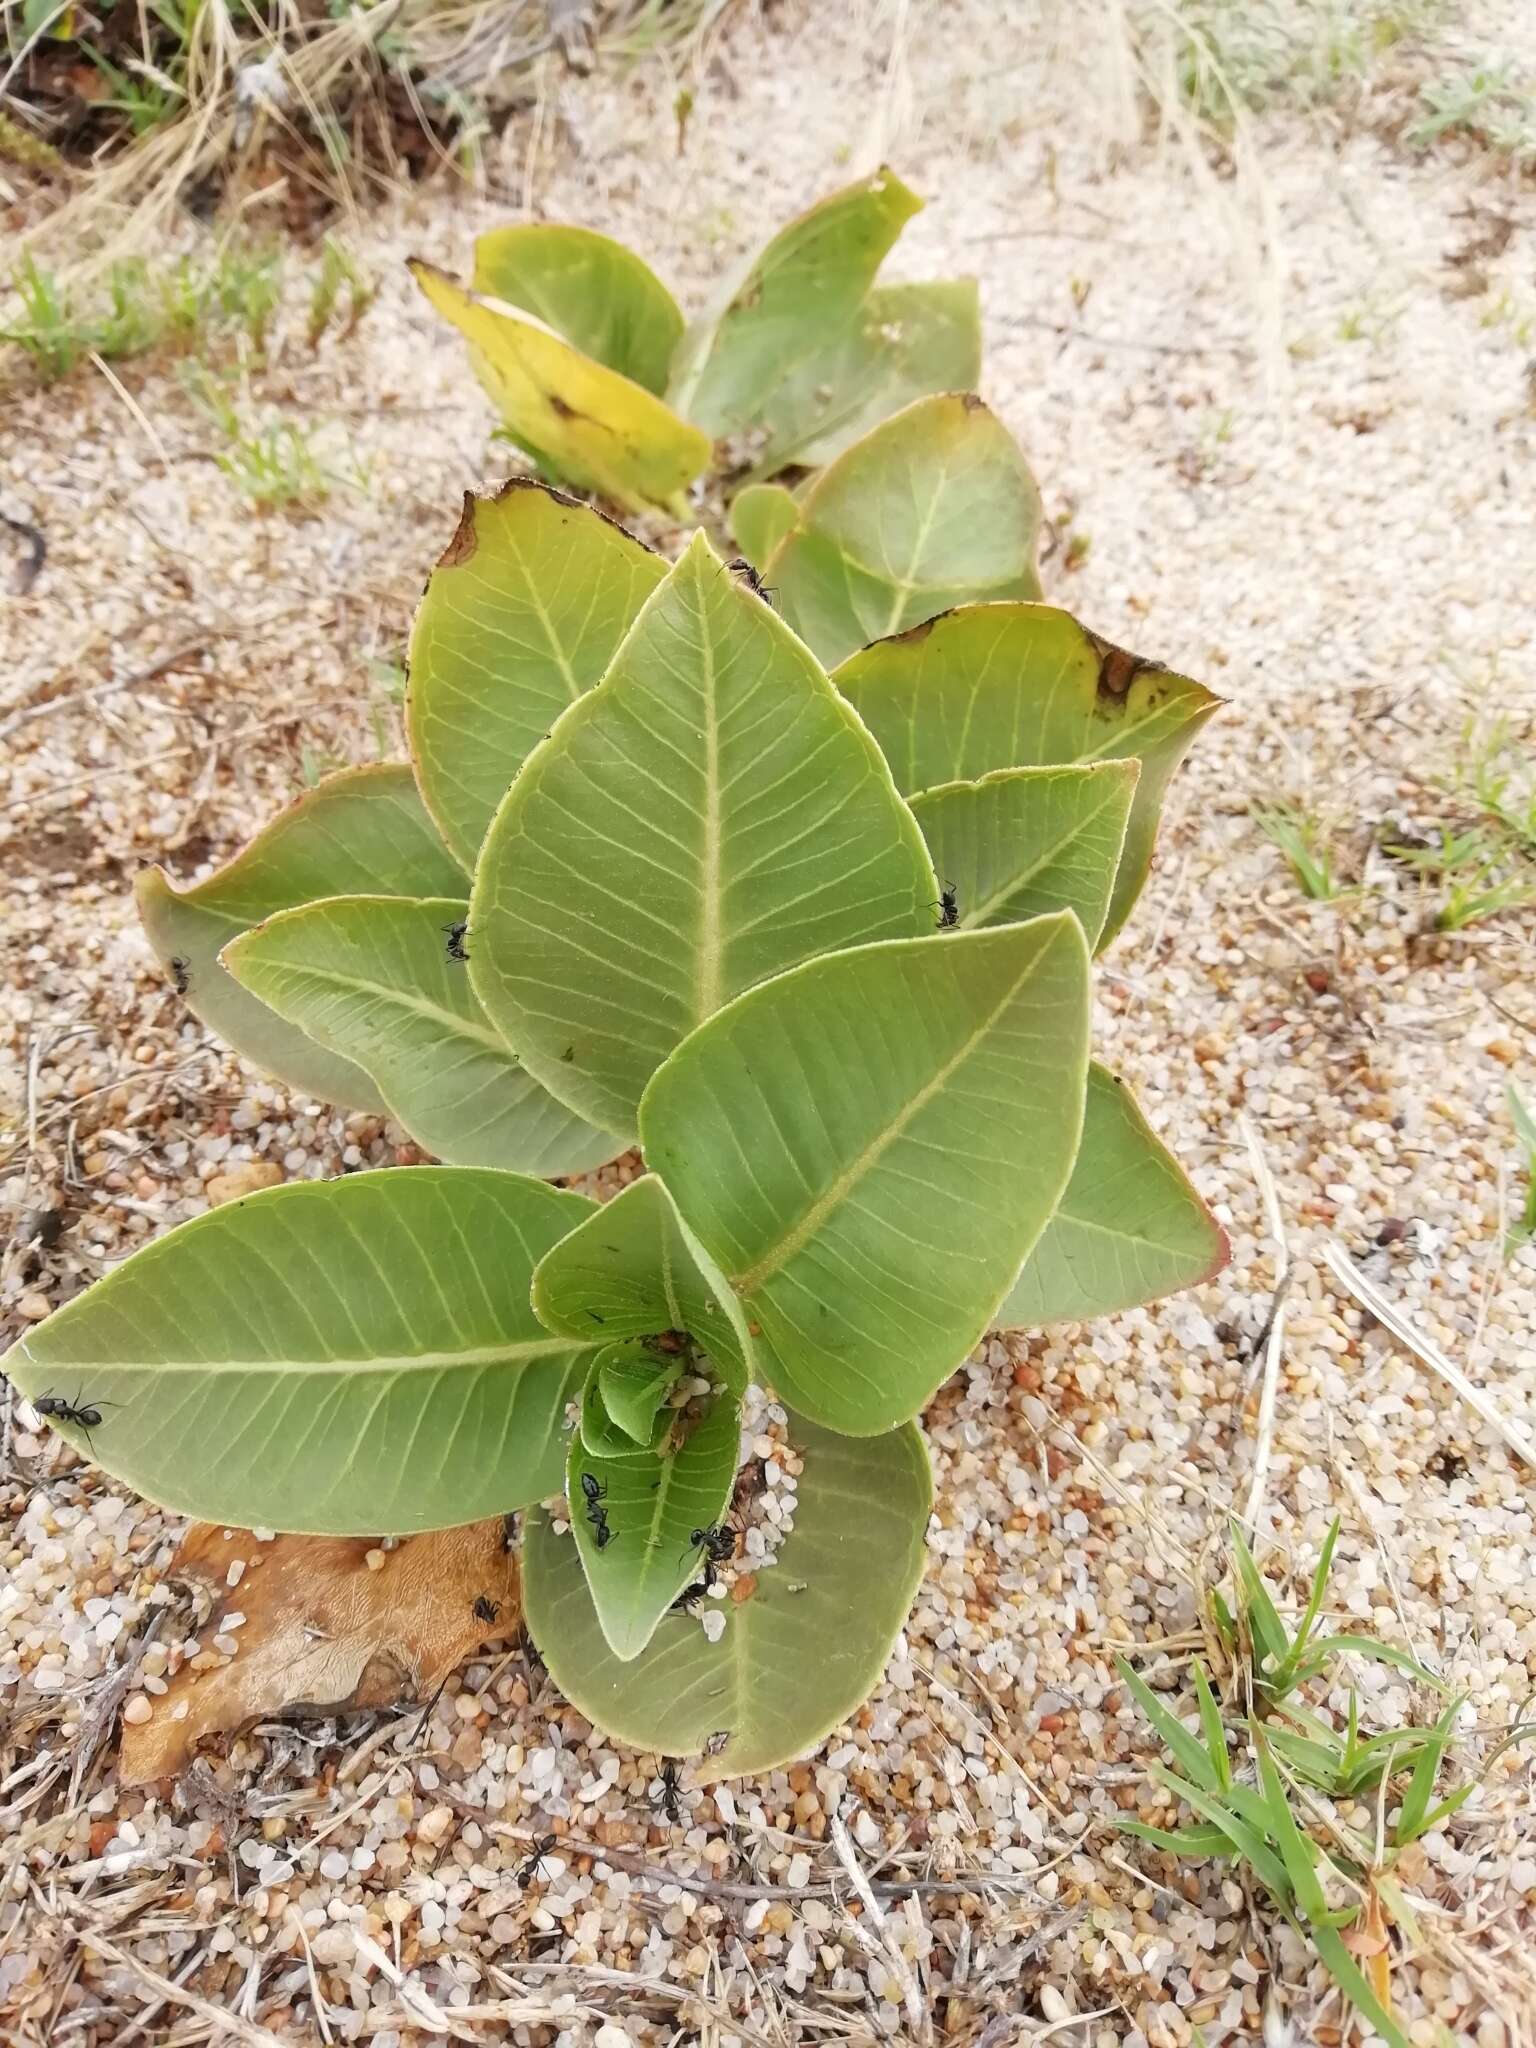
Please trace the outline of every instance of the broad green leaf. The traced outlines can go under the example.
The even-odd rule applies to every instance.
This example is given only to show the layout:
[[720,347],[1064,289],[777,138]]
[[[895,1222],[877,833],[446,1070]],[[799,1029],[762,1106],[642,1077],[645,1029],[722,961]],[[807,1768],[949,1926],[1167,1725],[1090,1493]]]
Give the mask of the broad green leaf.
[[714,306],[688,328],[674,360],[670,402],[714,438],[744,430],[762,418],[776,389],[852,318],[902,227],[924,203],[885,168],[830,195],[790,222],[727,286]]
[[449,845],[471,869],[492,817],[523,762],[567,707],[599,681],[645,600],[667,572],[667,563],[602,514],[529,479],[514,479],[489,498],[466,494],[461,524],[428,581],[412,634],[407,718],[411,750],[423,796]]
[[[798,503],[798,521],[776,548],[764,572],[786,616],[825,664],[838,663],[868,642],[908,631],[963,602],[1039,597],[1035,558],[1040,516],[1039,493],[1019,448],[979,398],[949,393],[917,401],[866,435],[823,471]],[[973,779],[981,770],[955,770],[929,780]],[[985,768],[1024,763],[993,759]]]
[[683,1331],[692,1337],[739,1392],[746,1384],[751,1342],[739,1304],[727,1282],[683,1223],[668,1191],[654,1174],[630,1183],[545,1255],[533,1277],[532,1299],[535,1311],[550,1330],[587,1343]]
[[[677,1448],[662,1452],[604,1458],[592,1455],[579,1432],[572,1440],[568,1459],[566,1492],[578,1550],[605,1641],[615,1656],[626,1664],[640,1655],[679,1592],[697,1575],[702,1557],[691,1532],[715,1526],[729,1504],[739,1457],[739,1403],[735,1394],[722,1388],[696,1417],[679,1412]],[[589,1503],[582,1479],[600,1488],[600,1498]]]
[[631,1346],[616,1347],[613,1355],[600,1362],[596,1372],[598,1391],[609,1418],[635,1442],[647,1444],[653,1440],[656,1415],[683,1369],[683,1358],[641,1344],[638,1348]]
[[159,867],[142,870],[134,888],[143,926],[161,962],[184,989],[185,1000],[196,1016],[244,1056],[291,1087],[352,1109],[383,1109],[381,1092],[358,1064],[322,1047],[238,984],[217,959],[226,944],[268,916],[318,898],[361,891],[410,897],[462,895],[466,878],[435,833],[406,766],[380,764],[338,771],[287,807],[236,856],[201,882],[178,888]]
[[473,284],[477,292],[533,314],[594,360],[656,394],[664,394],[672,355],[684,327],[683,315],[669,291],[639,257],[618,242],[584,227],[534,223],[493,230],[476,239]]
[[730,506],[730,520],[733,537],[747,559],[761,572],[769,561],[775,548],[796,523],[799,511],[793,494],[781,485],[773,483],[749,484],[737,493]]
[[573,705],[525,764],[486,836],[472,894],[470,975],[490,1017],[549,1092],[601,1127],[633,1135],[638,1100],[652,1072],[683,1038],[744,988],[821,951],[918,930],[931,922],[936,891],[921,836],[878,751],[801,642],[698,536],[645,606],[600,686]]
[[754,455],[754,472],[765,477],[792,463],[816,469],[831,462],[863,435],[912,402],[931,393],[971,391],[979,381],[981,362],[980,310],[976,283],[970,279],[873,288],[835,337],[793,369],[773,394],[761,417],[768,440]]
[[467,339],[477,376],[501,411],[512,438],[548,470],[631,511],[675,507],[682,491],[706,468],[712,454],[711,440],[643,386],[591,359],[533,316],[464,288],[446,273],[416,258],[408,265],[429,302]]
[[360,895],[325,899],[272,917],[228,945],[220,958],[243,986],[322,1046],[354,1060],[373,1079],[390,1111],[426,1150],[455,1165],[500,1167],[544,1177],[581,1172],[606,1162],[623,1147],[575,1116],[528,1075],[485,1016],[471,989],[465,961],[451,956],[448,937],[468,915],[463,899],[410,899]]
[[520,1176],[479,1169],[422,1166],[277,1186],[210,1211],[144,1247],[22,1339],[5,1358],[4,1371],[29,1397],[60,1390],[101,1408],[104,1420],[89,1435],[66,1424],[63,1432],[107,1471],[161,1505],[217,1523],[332,1535],[402,1533],[462,1524],[545,1497],[561,1484],[564,1407],[579,1392],[589,1356],[538,1325],[528,1300],[532,1271],[544,1253],[593,1208],[584,1198]]
[[1145,1303],[1214,1277],[1229,1256],[1226,1237],[1171,1154],[1154,1135],[1124,1083],[1096,1062],[1089,1069],[1082,1139],[1070,1182],[1058,1207],[997,1315],[998,1328],[1035,1327],[1066,1320],[1086,1320]]
[[1064,1190],[1080,1138],[1088,1043],[1088,955],[1079,924],[1066,912],[1020,925],[864,946],[819,958],[744,995],[688,1038],[650,1082],[639,1117],[645,1154],[773,1353],[772,1383],[801,1414],[853,1435],[876,1433],[913,1415],[977,1342]]
[[608,1649],[573,1542],[555,1534],[542,1511],[525,1524],[524,1585],[528,1626],[558,1686],[580,1710],[618,1741],[679,1756],[711,1751],[710,1774],[721,1776],[764,1771],[811,1750],[860,1705],[878,1678],[909,1610],[923,1570],[931,1485],[926,1449],[915,1425],[863,1440],[844,1438],[796,1417],[790,1435],[803,1461],[793,1525],[773,1565],[760,1571],[752,1598],[727,1607],[725,1633],[712,1645],[695,1615],[665,1615],[642,1656],[623,1663]]
[[1036,603],[966,605],[919,628],[854,653],[833,678],[876,735],[904,794],[1010,767],[1135,758],[1142,763],[1115,890],[1101,943],[1106,945],[1125,921],[1149,869],[1163,792],[1198,729],[1222,702],[1202,685],[1114,647],[1056,608]]
[[[604,1372],[617,1363],[633,1363],[633,1355],[642,1348],[634,1341],[624,1344],[607,1346],[593,1355],[582,1394],[578,1428],[579,1443],[593,1459],[651,1458],[654,1470],[654,1454],[660,1451],[670,1425],[670,1418],[659,1410],[659,1402],[653,1404],[644,1436],[639,1439],[619,1425],[607,1409],[604,1391]],[[645,1357],[645,1363],[654,1367],[655,1361]]]
[[998,770],[975,781],[947,783],[913,797],[912,805],[942,883],[955,891],[960,929],[1017,921],[1061,908],[1074,911],[1092,948],[1098,941],[1110,900],[1138,772],[1135,761],[1082,766]]

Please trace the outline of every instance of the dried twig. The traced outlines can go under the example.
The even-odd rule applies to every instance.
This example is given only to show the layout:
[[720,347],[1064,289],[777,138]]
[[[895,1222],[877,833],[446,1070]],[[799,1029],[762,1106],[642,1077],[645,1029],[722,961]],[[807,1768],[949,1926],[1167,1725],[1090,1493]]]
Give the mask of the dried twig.
[[88,701],[113,694],[130,692],[159,677],[189,659],[206,651],[207,641],[201,638],[178,645],[125,678],[58,695],[14,712],[0,724],[0,738],[4,738],[21,725]]
[[1277,1192],[1255,1127],[1244,1117],[1240,1121],[1264,1203],[1267,1228],[1276,1245],[1277,1275],[1266,1320],[1254,1350],[1263,1349],[1263,1372],[1256,1428],[1254,1467],[1242,1521],[1254,1530],[1263,1497],[1271,1457],[1280,1360],[1283,1345],[1286,1295],[1292,1278],[1292,1264]]
[[852,1844],[840,1814],[833,1813],[830,1824],[830,1836],[833,1848],[880,1938],[902,1990],[907,2016],[918,2039],[927,2039],[929,2032],[927,2011],[912,1967],[892,1934],[883,1911],[855,1856]]
[[90,1928],[80,1928],[77,1940],[107,1961],[129,1971],[162,2001],[175,2004],[194,2012],[211,2027],[214,2039],[230,2039],[245,2044],[245,2048],[292,2048],[290,2044],[260,2025],[238,2016],[229,2006],[219,2006],[149,1968],[127,1951]]
[[1502,1415],[1490,1400],[1426,1335],[1415,1329],[1379,1290],[1363,1277],[1342,1245],[1331,1241],[1324,1246],[1324,1257],[1332,1272],[1355,1298],[1411,1353],[1446,1382],[1489,1425],[1511,1451],[1536,1469],[1536,1446],[1522,1427]]

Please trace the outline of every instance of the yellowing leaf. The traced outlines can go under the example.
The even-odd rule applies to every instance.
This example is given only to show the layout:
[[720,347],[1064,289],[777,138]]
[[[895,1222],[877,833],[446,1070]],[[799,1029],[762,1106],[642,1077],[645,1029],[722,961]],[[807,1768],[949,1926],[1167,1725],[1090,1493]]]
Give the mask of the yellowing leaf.
[[657,394],[664,394],[672,354],[684,328],[683,316],[667,289],[639,256],[611,238],[583,227],[549,223],[530,223],[490,231],[476,239],[474,287],[479,292],[534,314],[588,356]]
[[673,506],[680,493],[707,466],[712,450],[708,436],[679,418],[665,403],[641,385],[590,359],[535,317],[471,291],[434,266],[413,258],[409,267],[427,298],[467,339],[478,377],[502,412],[512,437],[544,466],[630,510]]

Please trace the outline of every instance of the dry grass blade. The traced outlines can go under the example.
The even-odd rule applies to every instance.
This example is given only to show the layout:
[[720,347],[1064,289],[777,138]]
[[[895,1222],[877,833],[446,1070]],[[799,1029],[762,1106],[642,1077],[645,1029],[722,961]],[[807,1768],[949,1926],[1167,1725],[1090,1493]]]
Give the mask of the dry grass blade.
[[857,1859],[845,1825],[838,1814],[831,1818],[830,1837],[834,1850],[862,1903],[902,1989],[904,2006],[916,2040],[924,2041],[930,2038],[929,2020],[923,1998],[910,1964],[891,1931],[884,1913]]
[[1413,1327],[1374,1285],[1361,1275],[1343,1246],[1331,1241],[1324,1248],[1325,1261],[1344,1286],[1405,1348],[1446,1382],[1495,1432],[1506,1445],[1527,1464],[1536,1470],[1536,1445],[1521,1427],[1502,1415],[1495,1406],[1427,1336]]
[[1254,1467],[1242,1520],[1252,1530],[1262,1504],[1271,1456],[1280,1359],[1283,1347],[1286,1298],[1293,1269],[1277,1192],[1255,1127],[1244,1117],[1241,1124],[1263,1200],[1267,1227],[1276,1247],[1277,1273],[1263,1339],[1263,1371],[1257,1424]]
[[197,2015],[211,2030],[212,2038],[243,2043],[245,2048],[291,2048],[291,2044],[263,2027],[240,2017],[229,2007],[217,2005],[147,1967],[115,1943],[90,1928],[80,1928],[77,1938],[82,1944],[107,1961],[129,1971],[161,2001],[177,2005]]
[[[316,187],[357,222],[359,199],[386,197],[400,184],[399,159],[390,140],[389,88],[402,88],[437,159],[452,170],[462,169],[428,124],[427,104],[458,108],[465,137],[484,128],[474,106],[489,84],[527,70],[556,46],[542,7],[529,0],[386,0],[317,19],[286,0],[266,35],[250,35],[247,19],[224,0],[194,10],[185,50],[184,107],[93,168],[61,207],[14,237],[7,253],[14,264],[30,253],[66,281],[89,280],[134,251],[155,246],[181,224],[185,197],[215,173],[235,186],[269,144],[280,141],[289,176]],[[657,21],[652,0],[629,0],[604,10],[598,49],[638,54],[659,46],[677,47],[702,37],[725,11],[721,3],[676,5]]]

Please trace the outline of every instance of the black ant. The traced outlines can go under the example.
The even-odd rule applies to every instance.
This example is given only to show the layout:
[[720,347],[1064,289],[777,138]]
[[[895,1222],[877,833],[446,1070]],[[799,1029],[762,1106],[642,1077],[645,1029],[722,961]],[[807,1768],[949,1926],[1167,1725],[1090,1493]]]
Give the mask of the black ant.
[[726,564],[727,569],[764,602],[770,609],[774,609],[774,591],[765,582],[754,566],[745,557],[736,557]]
[[690,1545],[696,1548],[702,1548],[711,1563],[725,1563],[736,1554],[736,1534],[726,1526],[717,1524],[702,1528],[695,1528],[690,1535]]
[[188,993],[190,985],[190,964],[186,958],[178,955],[171,958],[169,965],[173,986],[177,994],[184,996]]
[[585,1472],[580,1475],[581,1488],[588,1506],[589,1516],[592,1507],[606,1497],[608,1488],[605,1483],[601,1483],[593,1473]]
[[669,1611],[686,1613],[690,1613],[706,1595],[709,1589],[709,1582],[706,1578],[695,1580],[683,1588],[673,1601]]
[[613,1533],[607,1522],[606,1511],[599,1505],[594,1505],[589,1516],[593,1526],[595,1546],[599,1552],[606,1548],[613,1537]]
[[694,1528],[690,1536],[690,1545],[695,1549],[702,1549],[704,1556],[704,1571],[700,1584],[702,1593],[710,1592],[715,1582],[717,1565],[733,1558],[736,1550],[736,1537],[733,1531],[723,1525]]
[[938,924],[940,930],[954,929],[959,923],[959,912],[957,892],[954,884],[946,884],[941,889]]
[[82,1405],[78,1393],[72,1402],[49,1391],[31,1403],[39,1416],[52,1421],[61,1421],[79,1428],[85,1434],[88,1447],[94,1455],[90,1432],[102,1424],[101,1404],[112,1408],[118,1404],[108,1402],[104,1404],[88,1403]]
[[450,961],[459,962],[466,962],[469,957],[464,941],[467,928],[467,919],[442,927],[447,936],[447,956]]
[[557,1838],[553,1835],[547,1835],[536,1840],[531,1854],[518,1867],[514,1874],[514,1880],[521,1890],[527,1891],[534,1879],[544,1858],[557,1846]]
[[683,1817],[679,1796],[679,1784],[677,1766],[673,1759],[665,1759],[660,1775],[660,1798],[653,1796],[653,1804],[659,1804],[668,1822],[674,1826],[680,1825]]
[[500,1604],[493,1601],[487,1596],[482,1594],[477,1596],[473,1604],[473,1615],[479,1620],[488,1624],[495,1622],[499,1618]]

